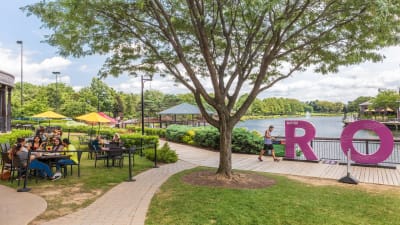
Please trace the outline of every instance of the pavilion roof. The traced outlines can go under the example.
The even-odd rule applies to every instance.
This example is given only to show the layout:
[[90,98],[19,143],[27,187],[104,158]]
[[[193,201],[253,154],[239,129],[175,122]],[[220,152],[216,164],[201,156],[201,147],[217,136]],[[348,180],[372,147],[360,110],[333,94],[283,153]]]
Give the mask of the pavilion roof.
[[[195,115],[202,114],[197,106],[189,104],[190,103],[183,103],[181,104],[180,104],[165,110],[158,113],[158,114],[163,115]],[[207,110],[208,113],[211,114],[214,112],[210,111]]]

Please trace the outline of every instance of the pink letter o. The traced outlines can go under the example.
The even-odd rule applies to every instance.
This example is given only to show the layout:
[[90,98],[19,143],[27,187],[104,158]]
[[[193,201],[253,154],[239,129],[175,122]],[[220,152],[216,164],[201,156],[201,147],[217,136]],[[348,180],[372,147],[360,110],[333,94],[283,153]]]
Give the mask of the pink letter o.
[[[394,144],[393,137],[391,131],[384,125],[378,122],[371,120],[361,120],[351,123],[345,127],[341,135],[341,144],[342,150],[347,156],[347,150],[351,150],[351,160],[357,163],[376,164],[385,161],[391,154],[393,150]],[[357,151],[354,147],[353,142],[353,138],[355,133],[360,130],[371,130],[375,132],[379,136],[380,142],[380,146],[377,151],[373,154],[369,155],[362,154]]]

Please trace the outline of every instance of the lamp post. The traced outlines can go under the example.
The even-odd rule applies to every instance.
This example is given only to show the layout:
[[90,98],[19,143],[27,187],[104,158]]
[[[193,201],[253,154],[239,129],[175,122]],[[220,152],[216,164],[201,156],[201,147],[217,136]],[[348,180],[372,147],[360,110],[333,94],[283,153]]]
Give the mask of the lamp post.
[[98,91],[98,104],[97,107],[99,113],[100,111],[100,97],[104,97],[106,93],[104,91],[100,91],[99,93]]
[[21,79],[21,91],[20,96],[21,100],[20,105],[21,103],[21,116],[23,112],[22,110],[23,104],[23,42],[24,41],[18,40],[15,42],[21,46],[21,54],[20,52],[21,57],[20,62],[21,60],[21,75],[20,73]]
[[141,116],[142,128],[141,126],[142,130],[142,135],[144,135],[144,82],[147,81],[152,81],[152,79],[150,78],[143,78],[143,75],[141,75]]
[[397,103],[399,103],[399,106],[397,110],[397,120],[400,121],[400,100],[398,100]]
[[[56,76],[56,95],[58,98],[58,75],[60,75],[60,72],[56,71],[53,71],[55,72],[51,72]],[[56,111],[58,111],[58,99],[56,99]]]

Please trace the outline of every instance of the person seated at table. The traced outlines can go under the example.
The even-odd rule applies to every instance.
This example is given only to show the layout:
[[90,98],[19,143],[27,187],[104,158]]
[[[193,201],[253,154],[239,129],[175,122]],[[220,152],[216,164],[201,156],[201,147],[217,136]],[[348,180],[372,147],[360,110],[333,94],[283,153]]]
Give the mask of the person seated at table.
[[42,126],[40,126],[38,130],[37,130],[35,135],[37,136],[41,136],[40,137],[43,142],[47,141],[47,137],[48,139],[46,132],[45,133],[45,128]]
[[[56,179],[53,173],[48,165],[44,163],[37,160],[35,155],[31,155],[30,157],[30,161],[28,169],[35,169],[41,172],[42,177],[46,177],[51,180],[56,180]],[[12,148],[10,152],[9,151],[10,158],[17,160],[15,165],[21,165],[19,166],[27,168],[28,157],[29,153],[22,150],[23,146],[19,143]]]
[[112,139],[112,142],[115,143],[120,143],[120,135],[117,133],[115,133]]
[[64,147],[61,141],[60,137],[54,137],[53,140],[53,146],[51,150],[52,151],[63,151]]
[[[17,144],[19,144],[23,147],[21,147],[21,151],[23,151],[27,153],[27,152],[31,151],[32,147],[32,143],[28,143],[25,138],[17,138]],[[37,152],[33,152],[32,155],[35,155],[40,156],[41,154]]]
[[56,127],[53,131],[53,137],[60,137],[61,139],[62,133],[61,127]]
[[100,150],[101,149],[103,145],[103,141],[100,135],[96,136],[96,138],[91,142],[92,146],[93,146],[98,150]]
[[29,147],[28,142],[27,144],[25,138],[17,138],[17,144],[20,144],[22,149],[21,150],[25,152],[28,152],[28,145]]
[[64,151],[69,151],[68,154],[71,157],[68,159],[61,159],[57,161],[56,166],[56,172],[54,176],[58,178],[61,177],[61,167],[67,165],[71,165],[78,164],[78,154],[77,154],[75,146],[71,144],[68,138],[64,138],[62,142],[62,143],[64,147]]
[[33,140],[33,142],[31,146],[31,149],[36,151],[37,150],[44,150],[44,146],[46,145],[46,142],[43,142],[41,137],[38,135],[36,135]]

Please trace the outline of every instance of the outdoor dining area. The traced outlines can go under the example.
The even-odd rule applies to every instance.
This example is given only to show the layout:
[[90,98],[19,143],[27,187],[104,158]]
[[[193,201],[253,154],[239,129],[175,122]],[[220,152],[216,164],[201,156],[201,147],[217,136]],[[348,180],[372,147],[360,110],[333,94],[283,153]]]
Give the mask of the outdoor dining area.
[[[99,162],[102,162],[103,168],[124,167],[124,159],[129,156],[129,164],[132,168],[131,154],[133,159],[135,148],[125,148],[118,132],[111,138],[107,136],[95,135],[91,131],[89,134],[81,133],[72,135],[64,133],[60,126],[51,126],[51,119],[63,119],[65,116],[50,111],[32,116],[36,118],[49,119],[48,126],[39,125],[30,137],[18,137],[16,143],[0,143],[2,155],[1,162],[1,179],[11,181],[17,180],[19,185],[20,181],[30,177],[34,177],[37,183],[39,179],[57,180],[62,177],[65,178],[69,175],[73,176],[75,166],[77,169],[77,176],[80,177],[80,167],[82,155],[87,155],[86,160],[90,160],[96,169],[100,166]],[[92,125],[91,130],[94,130],[94,124],[98,125],[97,132],[99,132],[100,124],[111,121],[98,113],[89,113],[75,118],[78,120],[84,121]],[[75,140],[75,146],[71,143],[70,138]],[[21,153],[26,151],[26,155]]]
[[[0,143],[1,155],[1,179],[12,183],[17,180],[19,186],[21,181],[26,182],[27,179],[34,178],[36,183],[40,180],[49,180],[54,181],[63,178],[68,180],[68,176],[81,176],[81,164],[83,155],[87,155],[84,160],[86,165],[89,164],[98,169],[123,168],[125,163],[125,159],[128,158],[129,169],[133,167],[135,147],[125,148],[117,135],[111,140],[104,139],[99,135],[94,139],[90,139],[90,136],[84,135],[78,136],[80,148],[76,148],[70,142],[68,138],[61,138],[56,136],[42,140],[38,134],[33,137],[23,138],[19,138],[15,144],[5,143]],[[86,144],[88,148],[83,148],[82,144]],[[24,150],[26,156],[22,158]],[[132,174],[131,169],[128,174]]]

